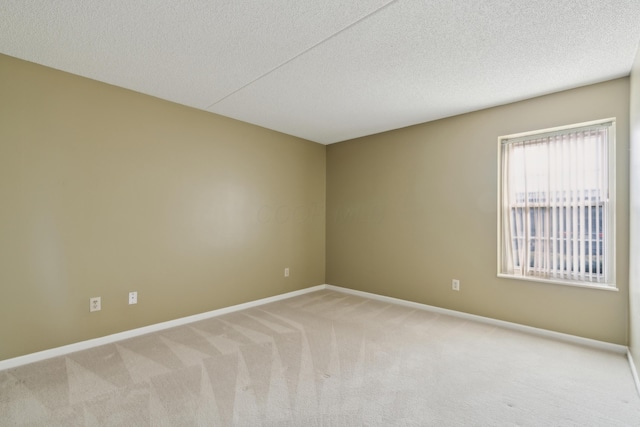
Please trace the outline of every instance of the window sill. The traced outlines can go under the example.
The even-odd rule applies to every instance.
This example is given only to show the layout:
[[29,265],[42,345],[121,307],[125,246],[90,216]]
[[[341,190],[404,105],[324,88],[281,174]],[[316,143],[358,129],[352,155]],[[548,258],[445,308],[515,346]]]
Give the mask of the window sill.
[[615,285],[597,284],[589,282],[579,282],[556,280],[543,279],[534,277],[526,277],[500,273],[496,277],[518,280],[541,283],[554,284],[567,286],[578,287],[600,290],[611,291],[617,292],[619,290]]

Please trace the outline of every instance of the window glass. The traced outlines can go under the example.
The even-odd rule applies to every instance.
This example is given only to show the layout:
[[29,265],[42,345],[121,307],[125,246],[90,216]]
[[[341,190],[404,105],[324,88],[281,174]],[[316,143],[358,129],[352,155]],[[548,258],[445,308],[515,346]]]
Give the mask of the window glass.
[[500,164],[499,250],[499,274],[513,277],[597,286],[615,286],[614,263],[615,231],[614,174],[614,120],[610,120],[499,138]]

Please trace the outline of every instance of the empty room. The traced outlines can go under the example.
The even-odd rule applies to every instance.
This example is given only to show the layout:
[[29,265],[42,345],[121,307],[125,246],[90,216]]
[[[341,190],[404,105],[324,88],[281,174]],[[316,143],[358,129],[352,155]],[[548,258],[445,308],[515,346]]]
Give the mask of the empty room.
[[19,1],[0,0],[0,426],[184,425],[229,426],[640,426],[640,3],[634,0],[436,1],[414,0],[302,1]]

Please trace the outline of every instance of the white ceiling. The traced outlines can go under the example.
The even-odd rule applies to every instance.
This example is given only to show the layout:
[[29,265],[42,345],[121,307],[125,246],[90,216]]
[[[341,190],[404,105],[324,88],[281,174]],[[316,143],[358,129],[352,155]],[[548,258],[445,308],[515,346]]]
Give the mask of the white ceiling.
[[0,0],[0,52],[5,54],[325,144],[358,137],[628,75],[640,38],[640,0],[192,0],[188,1],[164,0]]

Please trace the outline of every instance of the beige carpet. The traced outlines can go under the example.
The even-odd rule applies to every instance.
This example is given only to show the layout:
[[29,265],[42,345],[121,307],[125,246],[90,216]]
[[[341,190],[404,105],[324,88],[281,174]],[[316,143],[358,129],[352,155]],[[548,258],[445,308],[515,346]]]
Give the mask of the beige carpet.
[[589,426],[640,426],[640,403],[625,356],[605,352],[450,317],[330,291],[318,292],[17,368],[0,372],[0,425],[69,426],[97,425],[142,426]]

